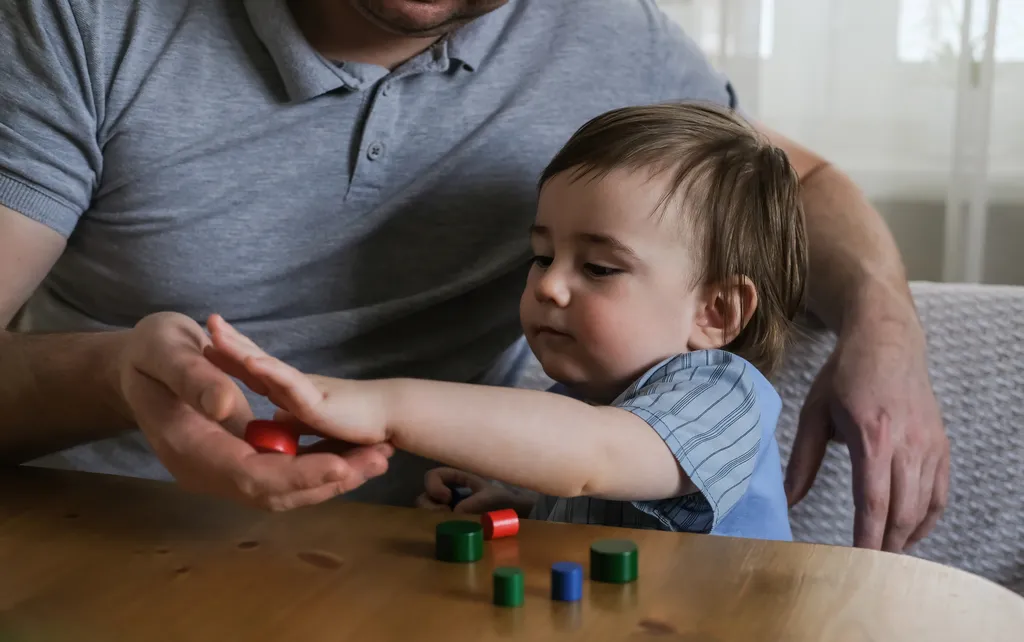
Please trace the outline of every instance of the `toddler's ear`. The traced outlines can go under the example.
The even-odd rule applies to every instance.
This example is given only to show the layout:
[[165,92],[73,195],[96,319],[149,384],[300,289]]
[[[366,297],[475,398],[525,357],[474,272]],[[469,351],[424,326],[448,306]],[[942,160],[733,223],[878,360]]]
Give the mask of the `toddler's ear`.
[[690,350],[706,350],[722,348],[737,337],[750,320],[758,303],[757,291],[752,281],[747,276],[740,276],[723,283],[705,286],[698,300],[688,345]]

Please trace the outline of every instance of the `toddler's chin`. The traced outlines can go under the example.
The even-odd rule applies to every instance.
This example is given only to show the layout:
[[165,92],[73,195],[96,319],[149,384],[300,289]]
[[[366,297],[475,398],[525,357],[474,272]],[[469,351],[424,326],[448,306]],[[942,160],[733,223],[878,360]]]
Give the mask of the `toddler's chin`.
[[550,378],[558,382],[571,387],[577,386],[586,382],[587,378],[583,369],[561,355],[538,359],[546,375]]

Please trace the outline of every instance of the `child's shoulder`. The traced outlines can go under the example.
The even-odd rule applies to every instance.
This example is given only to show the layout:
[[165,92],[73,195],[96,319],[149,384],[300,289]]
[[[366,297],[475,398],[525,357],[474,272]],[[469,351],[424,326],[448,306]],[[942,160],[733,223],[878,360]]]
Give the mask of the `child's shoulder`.
[[674,355],[653,366],[617,397],[612,406],[652,406],[670,404],[674,409],[694,402],[698,405],[751,406],[762,410],[767,406],[771,411],[782,404],[777,393],[761,372],[748,361],[732,353],[722,350],[703,350]]

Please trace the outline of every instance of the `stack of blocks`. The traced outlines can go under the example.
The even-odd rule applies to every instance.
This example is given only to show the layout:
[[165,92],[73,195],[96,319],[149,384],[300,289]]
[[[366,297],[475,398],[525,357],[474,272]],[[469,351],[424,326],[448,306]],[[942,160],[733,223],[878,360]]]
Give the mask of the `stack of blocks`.
[[[435,535],[436,556],[438,560],[455,563],[473,563],[483,558],[483,541],[515,536],[519,529],[519,520],[515,510],[507,509],[482,514],[480,523],[466,520],[449,520],[437,525]],[[636,544],[629,540],[608,539],[595,542],[590,546],[590,580],[599,582],[623,584],[635,581],[638,576],[638,550]],[[561,561],[551,566],[551,600],[575,603],[582,598],[583,568],[577,562]],[[493,604],[505,607],[518,607],[524,604],[525,575],[520,567],[499,567],[493,571]]]

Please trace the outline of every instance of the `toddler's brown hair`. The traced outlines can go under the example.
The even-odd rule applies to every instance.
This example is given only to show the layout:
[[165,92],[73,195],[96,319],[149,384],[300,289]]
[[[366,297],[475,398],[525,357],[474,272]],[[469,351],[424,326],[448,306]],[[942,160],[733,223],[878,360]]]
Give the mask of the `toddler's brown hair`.
[[[628,107],[607,112],[584,124],[555,156],[542,174],[540,186],[557,174],[570,170],[575,178],[590,176],[597,178],[615,169],[670,171],[673,178],[658,210],[662,211],[670,203],[681,203],[680,219],[690,228],[700,268],[699,284],[726,284],[742,275],[752,280],[759,301],[747,325],[723,348],[746,359],[769,377],[779,366],[797,314],[803,304],[808,259],[807,243],[798,177],[784,152],[731,110],[715,105],[689,102]],[[745,318],[746,310],[739,310],[739,318]]]

